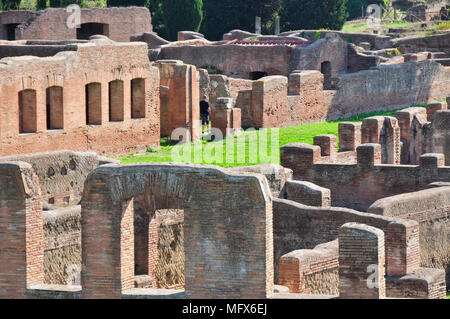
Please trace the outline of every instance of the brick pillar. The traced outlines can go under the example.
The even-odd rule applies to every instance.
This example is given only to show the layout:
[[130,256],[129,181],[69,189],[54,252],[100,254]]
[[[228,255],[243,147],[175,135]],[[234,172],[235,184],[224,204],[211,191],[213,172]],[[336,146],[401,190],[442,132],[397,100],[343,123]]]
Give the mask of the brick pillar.
[[425,126],[427,122],[425,116],[420,114],[414,115],[411,125],[411,129],[409,143],[409,164],[418,164],[420,156],[424,153],[426,153],[428,148],[428,140],[426,137],[426,131]]
[[314,136],[314,145],[320,146],[321,150],[321,156],[329,156],[331,160],[332,163],[335,158],[336,158],[337,148],[337,138],[335,135],[327,134],[322,134],[324,135],[320,135]]
[[240,108],[233,108],[232,111],[232,123],[233,133],[237,133],[237,132],[241,131],[242,127],[242,112]]
[[445,158],[445,165],[450,167],[450,111],[446,110],[441,110],[436,112],[433,118],[431,125],[431,130],[429,130],[430,138],[430,153],[440,153],[444,154]]
[[38,178],[29,164],[18,162],[14,163],[0,163],[0,282],[0,298],[26,298],[27,286],[44,282],[43,259],[44,252],[42,204],[41,193]]
[[427,121],[429,121],[431,122],[434,115],[437,111],[443,110],[447,110],[447,103],[443,102],[434,102],[436,103],[431,103],[427,105],[426,109],[427,117]]
[[63,97],[63,88],[55,86],[48,89],[48,95],[49,103],[48,107],[50,107],[50,129],[64,129],[64,120]]
[[398,120],[394,117],[385,117],[382,129],[380,133],[380,143],[382,147],[382,164],[393,164],[398,165],[401,161],[401,135],[400,128],[398,124]]
[[361,130],[362,138],[361,142],[364,144],[369,143],[380,143],[380,139],[381,131],[384,121],[384,117],[380,116],[375,116],[373,117],[365,118],[362,123],[362,128]]
[[405,220],[401,222],[393,222],[389,224],[386,233],[386,274],[389,276],[399,276],[404,275],[419,267],[420,265],[420,255],[419,232],[419,224],[415,221],[409,220]]
[[91,83],[86,86],[86,101],[87,105],[86,124],[91,125],[102,125],[102,88],[101,83]]
[[352,122],[341,122],[338,129],[339,133],[339,151],[356,151],[356,149],[361,143],[361,124]]
[[83,264],[82,275],[83,298],[101,298],[116,299],[121,298],[122,291],[134,288],[134,250],[133,203],[132,199],[119,203],[108,200],[110,193],[108,186],[107,177],[98,174],[89,182],[88,191],[89,195],[84,197],[82,205],[82,260]]
[[218,98],[216,102],[216,108],[211,117],[212,127],[222,130],[221,131],[225,137],[232,128],[233,118],[233,112],[232,105],[233,107],[233,102],[232,98]]
[[362,224],[354,223],[348,223],[339,228],[339,278],[340,298],[351,299],[379,299],[386,297],[385,284],[385,258],[384,235],[382,230]]
[[301,89],[301,71],[297,70],[295,71],[294,71],[289,75],[288,84],[288,94],[291,95],[300,95]]
[[319,146],[312,145],[304,143],[292,143],[282,146],[280,150],[281,165],[286,168],[292,169],[294,174],[294,179],[301,179],[307,175],[309,169],[313,167],[313,165],[320,162],[321,158],[321,150]]
[[361,167],[372,168],[376,165],[381,164],[381,145],[379,144],[370,143],[366,144],[363,144],[357,147],[357,164]]

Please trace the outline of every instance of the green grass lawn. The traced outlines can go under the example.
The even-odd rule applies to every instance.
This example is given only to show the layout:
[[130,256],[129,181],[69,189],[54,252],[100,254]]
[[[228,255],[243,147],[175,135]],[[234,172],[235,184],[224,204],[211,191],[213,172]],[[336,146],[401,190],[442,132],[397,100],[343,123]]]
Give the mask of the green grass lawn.
[[[241,133],[227,138],[221,141],[211,141],[204,140],[184,145],[184,153],[180,152],[180,147],[177,142],[170,141],[168,137],[162,137],[159,149],[149,148],[148,152],[144,153],[134,153],[120,157],[121,163],[156,162],[181,162],[201,164],[211,164],[226,167],[253,165],[265,163],[272,163],[279,164],[280,160],[279,154],[279,150],[281,146],[294,142],[300,142],[312,144],[314,136],[322,134],[329,134],[338,135],[338,126],[340,122],[345,121],[361,122],[363,118],[376,115],[387,115],[392,116],[397,110],[385,112],[375,112],[363,114],[346,119],[321,123],[305,124],[293,127],[278,128],[278,143],[272,144],[269,139],[267,143],[261,142],[261,138],[268,130],[246,131]],[[178,150],[180,154],[191,154],[181,159],[172,156],[173,150]],[[268,137],[270,137],[277,132],[269,130]],[[263,153],[261,147],[267,145],[267,151]]]
[[447,295],[446,299],[450,299],[450,292],[447,292]]

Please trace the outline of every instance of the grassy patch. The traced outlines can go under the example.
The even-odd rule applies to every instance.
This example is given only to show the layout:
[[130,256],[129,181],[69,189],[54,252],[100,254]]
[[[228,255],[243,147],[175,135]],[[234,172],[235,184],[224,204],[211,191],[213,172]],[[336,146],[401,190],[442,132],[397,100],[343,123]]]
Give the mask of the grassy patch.
[[367,30],[368,28],[369,27],[365,24],[347,24],[343,26],[342,31],[351,32],[363,32]]
[[[120,159],[122,163],[155,162],[181,162],[201,164],[212,164],[224,167],[230,167],[252,165],[267,163],[272,163],[279,164],[279,148],[284,145],[295,142],[299,142],[313,144],[313,140],[314,136],[322,134],[329,134],[338,135],[338,126],[340,122],[345,121],[361,122],[365,118],[370,116],[381,115],[392,116],[398,110],[366,113],[356,116],[350,118],[327,122],[307,124],[291,127],[287,127],[278,129],[278,142],[275,146],[270,143],[272,134],[277,134],[277,132],[268,130],[247,130],[237,135],[229,137],[221,141],[209,141],[205,139],[201,141],[187,144],[183,150],[185,153],[181,152],[180,147],[177,142],[170,141],[168,137],[161,137],[160,149],[149,148],[148,152],[144,153],[134,153],[123,156]],[[172,152],[177,149],[179,154],[189,154],[182,159],[174,158]],[[268,138],[266,143],[261,143],[261,137],[266,133]]]

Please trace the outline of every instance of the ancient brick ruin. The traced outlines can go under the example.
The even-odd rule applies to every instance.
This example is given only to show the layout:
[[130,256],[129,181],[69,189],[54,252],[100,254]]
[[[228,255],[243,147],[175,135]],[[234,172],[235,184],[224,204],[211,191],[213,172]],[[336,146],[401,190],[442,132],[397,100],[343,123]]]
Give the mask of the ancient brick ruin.
[[1,39],[10,41],[17,40],[33,40],[37,39],[48,40],[88,40],[91,35],[104,35],[115,41],[128,42],[132,35],[152,31],[151,16],[148,8],[138,7],[123,7],[121,8],[95,8],[81,9],[80,13],[80,27],[75,26],[71,27],[65,22],[74,14],[74,10],[68,10],[65,8],[50,8],[40,11],[8,11],[0,12],[0,33]]
[[[71,30],[59,26],[67,12],[52,8],[41,12],[11,11],[0,13],[3,38],[0,51],[0,298],[113,298],[136,299],[181,298],[353,298],[405,298],[444,299],[450,283],[450,112],[449,108],[450,80],[448,34],[433,36],[426,47],[420,39],[393,39],[380,35],[352,34],[353,43],[348,43],[349,33],[330,31],[292,31],[276,36],[262,36],[238,30],[225,34],[222,41],[210,42],[200,34],[182,30],[177,42],[168,42],[152,33],[151,18],[147,8],[82,9],[82,28]],[[398,109],[394,116],[371,116],[360,122],[339,122],[339,136],[327,134],[314,136],[314,145],[294,143],[280,147],[280,165],[268,164],[230,168],[176,163],[144,163],[125,165],[111,158],[160,146],[161,136],[184,142],[202,140],[199,101],[206,94],[212,106],[212,126],[226,136],[240,133],[242,127],[273,128],[340,119],[367,112]],[[405,54],[389,57],[395,45]]]

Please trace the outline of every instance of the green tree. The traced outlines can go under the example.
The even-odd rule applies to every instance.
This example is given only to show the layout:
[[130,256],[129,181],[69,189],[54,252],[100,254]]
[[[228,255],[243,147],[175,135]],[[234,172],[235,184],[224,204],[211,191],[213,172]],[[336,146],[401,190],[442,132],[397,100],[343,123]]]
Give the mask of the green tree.
[[15,10],[19,9],[20,4],[21,0],[3,0],[2,3],[2,9],[5,10]]
[[162,9],[162,0],[147,0],[146,6],[148,7],[151,13],[152,19],[153,31],[157,33],[160,37],[167,38],[167,32],[164,20],[164,17]]
[[349,14],[349,20],[351,20],[356,19],[365,15],[367,7],[371,4],[376,4],[386,8],[389,4],[391,0],[348,0],[347,5],[347,10]]
[[296,0],[284,0],[281,12],[282,31],[286,31],[302,29],[321,29],[340,30],[346,21],[348,16],[346,5],[348,0],[304,0],[300,1]]
[[220,40],[223,34],[234,29],[240,29],[251,32],[255,32],[255,16],[261,17],[262,23],[262,29],[263,33],[271,33],[273,30],[273,24],[274,18],[278,15],[282,5],[283,0],[247,0],[243,1],[229,0],[204,0],[204,11],[205,17],[202,25],[201,32],[209,39]]
[[203,4],[203,0],[162,0],[162,12],[167,32],[167,36],[169,40],[176,40],[178,31],[188,30],[198,32],[203,18],[202,8]]
[[77,4],[81,7],[84,7],[85,5],[84,0],[49,0],[49,6],[53,8],[57,8],[59,7],[61,8],[66,7],[72,4]]
[[147,6],[149,1],[150,0],[107,0],[107,7],[118,7],[137,6]]
[[36,9],[39,10],[45,9],[47,6],[47,0],[37,0],[36,5]]

